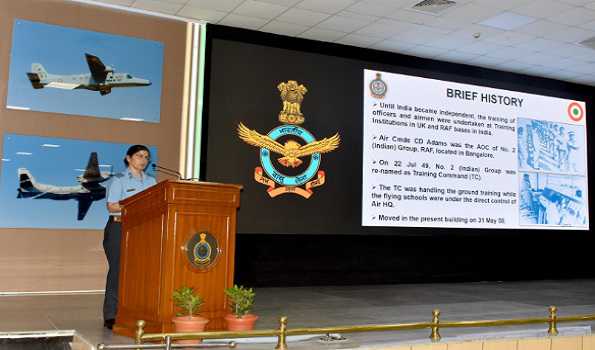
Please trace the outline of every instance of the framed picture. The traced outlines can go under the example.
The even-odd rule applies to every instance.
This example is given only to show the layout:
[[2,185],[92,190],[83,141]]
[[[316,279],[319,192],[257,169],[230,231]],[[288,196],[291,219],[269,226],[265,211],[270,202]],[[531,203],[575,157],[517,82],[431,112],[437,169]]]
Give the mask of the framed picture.
[[73,115],[159,123],[160,119],[160,105],[162,86],[163,54],[163,44],[159,42],[125,36],[102,33],[18,19],[14,21],[7,98],[7,108],[67,114]]
[[[108,214],[106,207],[106,191],[114,175],[125,170],[124,157],[130,145],[105,142],[12,134],[5,134],[3,142],[3,155],[1,159],[0,196],[0,227],[23,228],[102,229],[105,225]],[[155,162],[157,158],[157,151],[155,147],[150,147],[151,161]],[[149,175],[153,176],[150,165],[146,170]]]

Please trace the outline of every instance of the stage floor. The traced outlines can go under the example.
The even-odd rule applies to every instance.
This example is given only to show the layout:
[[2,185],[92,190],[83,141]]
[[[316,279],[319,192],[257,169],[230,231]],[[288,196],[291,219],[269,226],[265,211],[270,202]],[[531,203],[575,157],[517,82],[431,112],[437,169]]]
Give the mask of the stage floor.
[[[440,308],[442,321],[547,317],[547,307],[555,304],[559,309],[559,316],[586,314],[595,314],[595,279],[585,280],[420,284],[273,288],[258,288],[255,312],[260,316],[257,329],[277,328],[281,315],[288,316],[288,327],[315,327],[349,325],[402,323],[431,321],[432,309]],[[133,339],[114,335],[102,327],[101,307],[103,294],[76,294],[67,295],[1,296],[0,301],[0,333],[32,331],[74,330],[83,342],[94,346],[99,343],[114,344],[133,344]],[[335,346],[343,348],[355,347],[366,348],[385,343],[414,342],[428,342],[429,330],[420,331],[343,334],[349,339]],[[503,335],[507,332],[543,332],[547,329],[546,325],[501,328],[451,329],[440,330],[444,339],[456,337],[473,337],[478,334],[496,333]],[[558,325],[560,329],[569,334],[590,332],[593,323],[584,322]],[[292,343],[290,349],[330,349],[315,338],[309,341]],[[274,349],[275,343],[269,345],[239,344],[238,349]]]

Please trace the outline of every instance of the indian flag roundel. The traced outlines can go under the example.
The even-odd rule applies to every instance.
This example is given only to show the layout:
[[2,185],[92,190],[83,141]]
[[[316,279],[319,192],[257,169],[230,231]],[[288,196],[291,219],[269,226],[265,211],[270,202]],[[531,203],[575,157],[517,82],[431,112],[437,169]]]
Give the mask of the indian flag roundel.
[[577,102],[573,102],[568,105],[568,107],[567,112],[570,119],[576,122],[581,121],[584,116],[584,111],[582,105]]

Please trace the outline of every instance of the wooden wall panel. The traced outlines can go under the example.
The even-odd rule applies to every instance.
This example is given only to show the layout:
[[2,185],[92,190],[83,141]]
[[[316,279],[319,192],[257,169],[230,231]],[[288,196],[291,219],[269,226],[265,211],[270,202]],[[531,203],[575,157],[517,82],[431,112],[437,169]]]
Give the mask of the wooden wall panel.
[[483,350],[516,350],[517,348],[517,341],[515,340],[494,340],[492,341],[488,341],[484,343],[484,347]]
[[572,336],[574,337],[551,337],[551,350],[582,350],[582,337]]
[[518,343],[517,350],[550,350],[551,346],[551,339],[549,338],[533,338],[531,339],[522,339],[518,341]]
[[412,346],[412,350],[447,350],[447,344],[445,343],[443,344],[426,344],[416,345]]
[[381,347],[377,349],[379,350],[411,350],[411,346],[402,345],[400,346],[395,346]]
[[[186,23],[178,21],[120,11],[64,0],[21,0],[17,1],[0,1],[0,141],[6,133],[10,133],[113,142],[150,144],[157,147],[160,164],[173,169],[179,168],[180,142],[186,43]],[[15,18],[113,34],[122,35],[158,41],[164,44],[164,57],[160,123],[143,123],[41,112],[5,109],[6,103],[12,33],[12,28]],[[103,231],[99,230],[0,229],[0,292],[90,290],[104,290],[107,266],[102,247]],[[2,143],[0,142],[0,155],[2,155]]]
[[474,341],[451,343],[425,344],[408,346],[404,345],[395,346],[379,347],[378,350],[404,350],[408,349],[413,350],[500,350],[595,350],[595,336],[590,335],[586,336],[563,336],[536,338],[514,339],[492,339],[481,341]]
[[585,350],[595,350],[595,336],[593,335],[589,335],[591,336],[586,336],[582,337],[582,349]]
[[467,341],[469,342],[457,343],[452,343],[448,344],[448,350],[483,350],[483,343],[479,341]]

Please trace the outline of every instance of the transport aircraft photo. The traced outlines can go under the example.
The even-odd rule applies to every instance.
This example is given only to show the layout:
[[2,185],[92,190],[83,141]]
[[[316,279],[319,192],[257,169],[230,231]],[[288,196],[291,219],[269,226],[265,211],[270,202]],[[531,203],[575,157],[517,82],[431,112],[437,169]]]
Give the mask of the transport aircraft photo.
[[89,158],[88,164],[82,175],[76,178],[80,185],[68,186],[60,186],[38,183],[27,168],[18,168],[19,184],[17,198],[49,199],[56,200],[68,200],[75,199],[78,203],[78,209],[77,220],[83,220],[93,202],[104,199],[106,195],[106,188],[100,184],[111,178],[112,172],[101,172],[99,167],[97,153],[92,151]]
[[33,63],[31,67],[31,72],[26,72],[33,89],[41,89],[45,87],[69,90],[80,89],[85,89],[99,92],[102,96],[110,93],[113,88],[135,87],[148,86],[152,84],[149,80],[135,77],[128,73],[123,72],[116,73],[113,67],[104,65],[98,57],[85,52],[85,57],[91,74],[85,73],[70,75],[61,75],[48,73],[41,63]]

